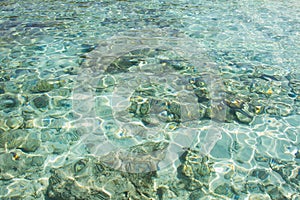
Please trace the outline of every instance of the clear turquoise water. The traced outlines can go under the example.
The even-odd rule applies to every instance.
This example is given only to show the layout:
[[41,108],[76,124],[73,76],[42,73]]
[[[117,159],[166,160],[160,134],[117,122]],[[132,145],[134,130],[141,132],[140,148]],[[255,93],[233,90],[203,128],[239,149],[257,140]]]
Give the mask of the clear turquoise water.
[[[300,75],[299,71],[300,59],[300,6],[296,0],[187,1],[15,1],[0,1],[0,199],[299,199],[300,119]],[[144,114],[140,107],[155,100],[162,100],[161,104],[152,105]],[[165,141],[169,144],[168,148],[153,147],[153,143]],[[180,114],[172,109],[172,105],[180,105]],[[197,85],[199,76],[204,86]],[[114,152],[126,149],[122,154]],[[115,61],[118,65],[109,65]],[[126,154],[132,150],[133,154]]]

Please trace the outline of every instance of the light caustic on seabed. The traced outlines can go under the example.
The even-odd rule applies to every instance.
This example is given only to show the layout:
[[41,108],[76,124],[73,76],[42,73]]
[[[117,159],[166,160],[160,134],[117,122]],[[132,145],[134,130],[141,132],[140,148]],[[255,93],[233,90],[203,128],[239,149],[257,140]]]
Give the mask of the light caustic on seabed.
[[[150,31],[135,31],[121,34],[99,43],[98,47],[87,55],[86,59],[82,66],[82,71],[77,79],[78,83],[73,92],[73,102],[74,110],[82,116],[74,125],[83,132],[81,140],[88,148],[91,153],[100,157],[104,163],[115,169],[133,173],[153,171],[168,167],[178,158],[185,148],[192,148],[199,144],[201,154],[209,154],[215,144],[221,137],[221,131],[215,118],[219,120],[224,119],[225,111],[214,109],[210,111],[211,119],[201,129],[206,129],[204,139],[200,140],[200,130],[199,120],[205,112],[205,107],[198,104],[200,98],[205,99],[211,107],[216,107],[220,102],[220,96],[223,87],[217,73],[216,66],[208,60],[201,45],[190,39],[173,37],[162,31]],[[199,76],[208,90],[206,98],[197,96],[193,90],[188,89],[186,85]]]

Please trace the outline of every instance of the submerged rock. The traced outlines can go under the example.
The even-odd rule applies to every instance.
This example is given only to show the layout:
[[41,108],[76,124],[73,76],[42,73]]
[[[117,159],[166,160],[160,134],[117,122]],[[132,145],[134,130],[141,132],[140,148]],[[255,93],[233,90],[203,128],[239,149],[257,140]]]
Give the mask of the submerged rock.
[[[17,149],[18,150],[12,150],[6,153],[4,153],[0,155],[0,180],[9,180],[14,178],[18,178],[21,176],[26,176],[28,181],[36,178],[40,178],[40,174],[43,170],[41,169],[43,165],[46,158],[46,156],[44,155],[29,155]],[[25,198],[20,198],[23,199]]]
[[50,91],[53,89],[54,89],[54,85],[49,82],[50,81],[44,80],[39,80],[36,84],[36,85],[31,88],[31,91],[35,93],[49,92]]
[[0,147],[10,149],[20,149],[24,151],[25,152],[34,152],[40,145],[40,141],[38,138],[36,133],[29,133],[29,132],[25,130],[17,129],[18,130],[13,130],[5,132],[0,135]]
[[43,95],[39,96],[33,99],[33,102],[36,108],[44,108],[48,106],[49,102],[49,97],[46,95]]
[[13,129],[17,129],[21,127],[23,125],[24,121],[23,117],[19,116],[11,116],[13,117],[9,117],[6,121],[6,125],[10,128]]
[[264,169],[254,169],[251,173],[250,172],[251,176],[259,178],[260,180],[264,180],[268,178],[269,177],[269,173]]
[[232,122],[234,120],[234,116],[231,111],[230,113],[230,108],[227,106],[221,103],[220,104],[214,105],[209,105],[209,106],[206,110],[206,117],[215,121],[222,122]]
[[295,74],[290,74],[286,77],[289,79],[289,85],[294,93],[298,95],[300,95],[300,82],[299,77],[300,79],[300,73],[293,73]]
[[18,129],[16,130],[8,131],[1,134],[0,137],[0,147],[2,148],[6,148],[11,149],[20,147],[23,143],[28,133],[29,132],[22,130]]
[[49,180],[49,185],[47,189],[47,197],[51,199],[93,199],[97,200],[132,199],[156,199],[156,192],[154,191],[154,187],[152,179],[155,176],[156,172],[136,174],[131,174],[112,170],[101,163],[101,161],[94,158],[88,158],[83,160],[75,160],[66,166],[56,169],[51,170],[51,176]]
[[201,190],[196,190],[191,193],[189,197],[189,200],[198,200],[206,196],[206,194],[200,189]]
[[271,198],[273,200],[278,200],[276,199],[280,200],[278,199],[283,200],[288,200],[288,198],[284,195],[282,191],[279,187],[272,185],[268,185],[267,188],[267,192]]
[[185,189],[191,191],[202,188],[204,186],[208,187],[208,183],[210,178],[211,178],[213,173],[213,169],[210,162],[209,161],[208,157],[204,156],[203,157],[199,155],[199,152],[191,150],[188,150],[180,157],[181,163],[177,169],[177,176],[184,185]]
[[290,115],[293,111],[293,107],[289,104],[281,102],[272,102],[272,104],[265,108],[266,112],[266,113],[277,116],[286,116]]
[[18,99],[13,96],[9,95],[3,95],[5,96],[0,96],[0,110],[9,109],[13,108],[19,105],[19,103]]
[[245,189],[250,193],[263,193],[264,191],[264,186],[260,183],[258,183],[254,181],[247,181],[247,183],[245,185]]
[[223,195],[232,199],[235,199],[233,198],[237,195],[234,190],[232,186],[227,183],[225,183],[223,184],[218,186],[214,189],[214,193],[221,195]]
[[247,114],[244,112],[237,112],[235,113],[237,118],[239,122],[249,124],[251,121],[252,123],[253,117],[248,114]]
[[268,195],[264,194],[250,194],[249,199],[250,200],[271,200],[271,199]]
[[36,133],[29,133],[27,137],[25,139],[21,146],[19,148],[24,152],[34,152],[40,147],[41,143],[41,142],[38,137],[38,134]]

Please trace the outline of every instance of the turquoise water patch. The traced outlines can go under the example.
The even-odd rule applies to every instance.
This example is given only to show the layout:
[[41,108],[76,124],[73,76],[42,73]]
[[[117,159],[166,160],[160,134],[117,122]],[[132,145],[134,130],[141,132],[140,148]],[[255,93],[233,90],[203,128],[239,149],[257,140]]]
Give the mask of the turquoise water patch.
[[19,1],[9,0],[0,3],[0,199],[192,199],[299,199],[299,180],[300,138],[299,121],[300,107],[299,46],[300,8],[297,0],[260,1],[256,0],[226,1],[145,1],[39,1]]

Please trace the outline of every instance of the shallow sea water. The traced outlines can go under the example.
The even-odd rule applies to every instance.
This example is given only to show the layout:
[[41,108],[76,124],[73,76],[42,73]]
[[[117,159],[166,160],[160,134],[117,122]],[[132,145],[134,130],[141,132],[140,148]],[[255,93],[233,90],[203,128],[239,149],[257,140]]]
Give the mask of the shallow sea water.
[[202,199],[300,199],[300,71],[300,6],[297,0],[183,1],[59,1],[4,1],[0,2],[0,199],[125,199],[187,199],[191,200]]

